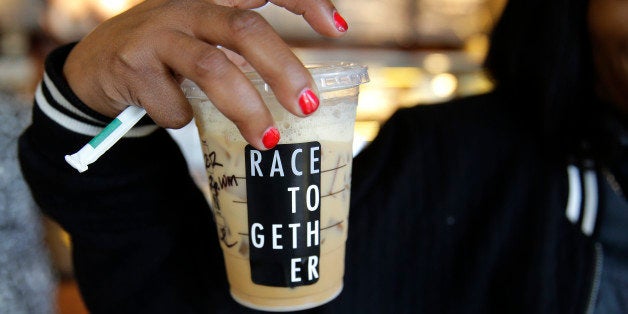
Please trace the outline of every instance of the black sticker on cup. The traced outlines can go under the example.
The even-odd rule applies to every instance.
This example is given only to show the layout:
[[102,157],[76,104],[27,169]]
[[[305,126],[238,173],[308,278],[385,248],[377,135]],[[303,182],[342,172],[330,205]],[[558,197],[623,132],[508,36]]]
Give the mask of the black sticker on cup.
[[319,277],[320,245],[320,209],[321,199],[320,188],[321,146],[319,142],[277,145],[273,150],[259,151],[249,145],[245,148],[246,164],[246,178],[251,276],[253,282],[260,285],[282,287],[293,287],[317,283]]

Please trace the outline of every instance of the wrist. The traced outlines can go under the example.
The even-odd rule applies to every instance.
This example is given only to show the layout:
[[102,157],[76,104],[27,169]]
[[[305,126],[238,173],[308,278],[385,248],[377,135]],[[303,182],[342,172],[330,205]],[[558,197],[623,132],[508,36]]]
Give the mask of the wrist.
[[[45,69],[45,75],[44,80],[48,79],[48,85],[53,85],[58,93],[58,101],[62,102],[68,109],[74,108],[88,116],[94,120],[107,124],[112,118],[101,113],[85,103],[82,98],[74,91],[81,91],[81,87],[74,84],[71,85],[65,74],[65,69],[68,62],[69,56],[74,49],[77,43],[72,43],[67,45],[61,46],[52,51],[46,58]],[[83,76],[89,72],[82,70]]]
[[[65,77],[63,70],[68,56],[75,44],[69,44],[58,48],[51,52],[46,59],[45,68],[43,79],[36,92],[35,97],[35,109],[49,119],[51,124],[49,126],[57,125],[76,133],[89,136],[95,136],[113,119],[96,111],[87,105],[74,93]],[[150,133],[157,128],[153,121],[148,118],[143,118],[136,126],[137,130],[133,130],[128,133],[131,136],[142,136]]]
[[79,51],[81,48],[81,43],[77,43],[68,53],[62,68],[62,74],[70,90],[83,105],[99,115],[103,118],[110,119],[115,117],[123,108],[115,108],[106,104],[102,100],[107,98],[102,91],[99,93],[97,78],[96,76],[98,72],[90,68],[89,60],[85,60]]

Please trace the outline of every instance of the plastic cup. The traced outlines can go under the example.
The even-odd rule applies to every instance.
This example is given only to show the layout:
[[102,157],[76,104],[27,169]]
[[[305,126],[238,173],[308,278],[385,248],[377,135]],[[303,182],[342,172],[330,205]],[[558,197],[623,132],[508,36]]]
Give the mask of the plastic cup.
[[352,146],[359,85],[369,81],[366,67],[343,63],[308,67],[317,85],[321,102],[317,111],[306,119],[292,115],[278,103],[268,85],[255,73],[247,74],[262,95],[274,118],[282,138],[276,148],[266,151],[259,151],[247,144],[234,124],[218,111],[194,83],[187,81],[181,85],[194,110],[209,182],[209,200],[218,230],[232,296],[238,303],[254,309],[270,311],[291,311],[311,308],[330,301],[342,292],[344,270],[345,244],[347,237],[352,158]]

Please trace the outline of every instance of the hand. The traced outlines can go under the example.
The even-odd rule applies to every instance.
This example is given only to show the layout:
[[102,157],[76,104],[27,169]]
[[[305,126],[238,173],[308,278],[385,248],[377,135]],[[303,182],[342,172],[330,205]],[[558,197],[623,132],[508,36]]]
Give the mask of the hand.
[[[142,106],[158,125],[169,128],[181,128],[191,121],[194,113],[179,86],[182,76],[192,80],[203,90],[222,113],[236,124],[245,139],[257,149],[270,148],[276,144],[272,135],[274,122],[261,97],[249,81],[218,45],[233,51],[243,57],[264,79],[272,88],[279,101],[288,111],[300,116],[311,114],[319,106],[315,86],[309,73],[269,24],[257,13],[248,9],[264,5],[265,0],[147,0],[125,12],[104,22],[77,44],[68,57],[64,66],[64,73],[71,88],[83,102],[100,113],[113,117],[130,105]],[[336,12],[330,0],[273,0],[272,2],[304,17],[315,30],[324,35],[334,37],[341,36],[346,29],[346,24]]]

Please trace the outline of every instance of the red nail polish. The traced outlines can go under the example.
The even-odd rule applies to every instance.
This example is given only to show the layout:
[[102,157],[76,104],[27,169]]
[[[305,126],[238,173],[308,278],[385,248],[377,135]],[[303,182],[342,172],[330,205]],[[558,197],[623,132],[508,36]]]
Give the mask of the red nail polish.
[[336,11],[334,11],[333,14],[334,23],[336,28],[339,32],[346,32],[348,29],[348,25],[344,18]]
[[299,98],[299,105],[302,111],[305,115],[308,115],[314,112],[318,108],[319,104],[319,100],[315,93],[310,89],[305,89],[301,94]]
[[264,146],[268,149],[270,149],[276,146],[280,139],[280,134],[278,130],[274,127],[270,127],[264,132],[262,140]]

